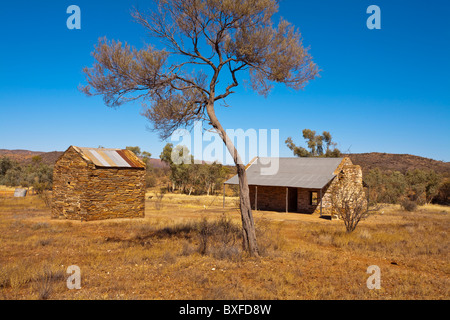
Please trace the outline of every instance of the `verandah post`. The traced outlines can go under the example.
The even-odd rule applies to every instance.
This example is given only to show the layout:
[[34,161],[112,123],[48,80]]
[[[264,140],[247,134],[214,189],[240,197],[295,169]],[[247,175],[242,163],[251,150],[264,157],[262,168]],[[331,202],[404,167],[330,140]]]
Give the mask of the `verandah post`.
[[255,210],[257,210],[257,186],[255,186]]
[[288,187],[286,187],[286,213],[288,213]]
[[320,189],[320,216],[322,216],[322,189]]

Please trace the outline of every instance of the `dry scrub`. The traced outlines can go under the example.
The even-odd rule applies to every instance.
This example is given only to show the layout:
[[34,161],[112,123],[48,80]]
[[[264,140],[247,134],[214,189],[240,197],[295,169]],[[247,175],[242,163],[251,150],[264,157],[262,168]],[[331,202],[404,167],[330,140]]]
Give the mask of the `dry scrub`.
[[[242,241],[239,214],[233,204],[233,199],[227,199],[225,211],[222,207],[222,198],[166,195],[159,210],[147,199],[146,218],[85,222],[50,219],[50,212],[41,199],[35,196],[22,199],[0,198],[0,299],[448,299],[449,278],[448,247],[449,208],[437,206],[420,207],[414,212],[406,212],[398,206],[391,206],[361,222],[353,233],[347,233],[342,222],[321,219],[317,216],[258,211],[254,213],[262,258],[250,258],[241,250]],[[69,290],[66,286],[66,270],[69,265],[78,265],[81,270],[81,290]],[[381,270],[381,290],[368,290],[366,270],[369,265],[378,265]]]

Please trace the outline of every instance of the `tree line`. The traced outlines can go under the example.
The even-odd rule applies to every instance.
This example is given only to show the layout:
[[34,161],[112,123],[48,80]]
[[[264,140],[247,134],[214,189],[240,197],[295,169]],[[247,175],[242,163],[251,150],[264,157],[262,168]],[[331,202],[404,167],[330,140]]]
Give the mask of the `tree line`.
[[364,178],[365,183],[369,186],[370,198],[373,202],[380,203],[401,204],[404,208],[413,210],[418,205],[430,204],[431,202],[449,205],[449,181],[445,181],[443,177],[432,169],[428,170],[415,169],[402,173],[398,171],[382,171],[378,167],[369,171]]
[[341,157],[341,151],[336,147],[337,143],[333,141],[330,132],[324,130],[321,135],[316,133],[316,131],[309,129],[303,129],[302,134],[303,138],[306,140],[307,148],[295,145],[291,137],[288,137],[285,141],[287,147],[292,151],[295,156],[302,157]]
[[[221,190],[222,185],[226,178],[231,173],[231,169],[217,162],[209,163],[195,163],[194,158],[190,153],[187,147],[178,145],[174,148],[173,144],[167,143],[160,155],[160,159],[170,167],[168,191],[178,191],[189,195],[194,194],[205,194],[209,195]],[[177,161],[176,158],[188,160],[186,161]]]
[[[179,192],[190,195],[207,195],[214,194],[221,190],[222,184],[230,173],[231,169],[217,162],[209,163],[195,163],[194,158],[187,147],[179,145],[175,147],[171,143],[167,143],[160,155],[160,159],[169,166],[166,168],[157,168],[152,166],[150,162],[151,153],[142,150],[137,146],[127,146],[126,149],[132,151],[146,163],[146,187],[149,188],[159,186],[165,192]],[[173,155],[180,160],[173,159]],[[180,161],[183,159],[188,161]]]
[[32,187],[37,193],[41,193],[45,190],[48,190],[52,188],[53,176],[53,166],[43,163],[41,156],[38,155],[33,157],[30,164],[21,164],[7,157],[0,158],[0,185],[4,185],[13,187],[20,186],[26,188]]

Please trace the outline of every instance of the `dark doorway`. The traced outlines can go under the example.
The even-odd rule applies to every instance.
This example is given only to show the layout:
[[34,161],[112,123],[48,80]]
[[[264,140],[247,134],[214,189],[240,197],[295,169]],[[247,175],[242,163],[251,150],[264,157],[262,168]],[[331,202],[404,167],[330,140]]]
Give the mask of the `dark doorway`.
[[297,207],[298,193],[297,188],[288,188],[288,211],[291,212],[297,212]]

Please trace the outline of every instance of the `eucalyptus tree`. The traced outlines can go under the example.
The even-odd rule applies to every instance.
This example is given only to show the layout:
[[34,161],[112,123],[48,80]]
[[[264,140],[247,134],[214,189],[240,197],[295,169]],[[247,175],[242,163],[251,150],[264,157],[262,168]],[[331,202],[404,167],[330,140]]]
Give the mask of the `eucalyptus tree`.
[[275,83],[280,83],[296,90],[301,89],[318,74],[318,69],[307,49],[303,46],[301,35],[297,29],[281,17],[276,27],[272,19],[278,10],[278,1],[272,0],[160,0],[148,11],[132,10],[133,18],[144,27],[152,40],[156,40],[165,47],[161,50],[151,45],[138,49],[119,41],[100,39],[93,53],[95,61],[92,67],[84,69],[88,84],[80,88],[88,95],[102,95],[107,106],[116,107],[130,101],[140,99],[145,105],[142,115],[150,120],[162,139],[167,139],[176,128],[192,126],[195,121],[205,120],[222,139],[231,155],[237,168],[240,190],[240,208],[242,219],[244,246],[252,256],[258,256],[258,250],[251,208],[245,167],[233,143],[216,115],[216,108],[223,106],[224,99],[233,94],[242,81],[240,74],[248,78],[252,89],[266,97]]

